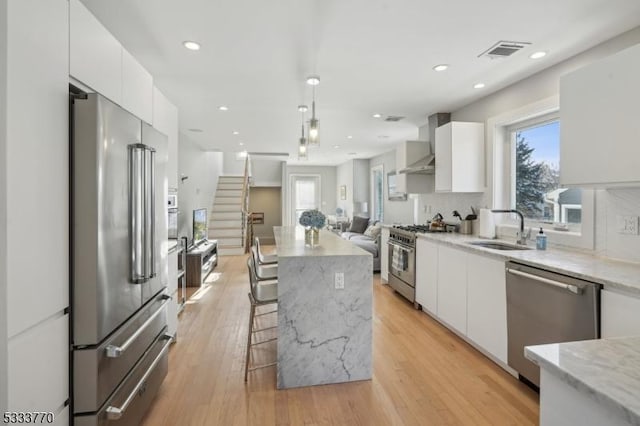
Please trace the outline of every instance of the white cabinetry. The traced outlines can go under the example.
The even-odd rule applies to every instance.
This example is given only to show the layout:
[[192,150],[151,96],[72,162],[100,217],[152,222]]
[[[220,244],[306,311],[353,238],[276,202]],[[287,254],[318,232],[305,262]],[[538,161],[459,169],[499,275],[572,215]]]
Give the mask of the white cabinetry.
[[79,0],[70,0],[70,14],[69,35],[70,62],[69,74],[74,78],[91,89],[101,94],[151,125],[153,118],[153,77],[120,43]]
[[69,74],[81,82],[118,104],[122,104],[122,47],[118,41],[91,13],[79,0],[70,0],[70,27],[69,31],[70,37],[70,65]]
[[178,188],[178,139],[179,135],[178,124],[178,110],[155,86],[153,89],[153,127],[168,136],[168,159],[167,172],[169,188]]
[[507,326],[505,262],[479,255],[467,254],[467,337],[501,361],[507,364]]
[[437,315],[446,323],[462,334],[466,334],[467,328],[467,252],[443,246],[439,246],[438,251],[437,284]]
[[560,116],[561,120],[560,169],[560,181],[562,185],[574,185],[599,187],[632,186],[640,185],[640,168],[637,163],[640,156],[640,120],[638,120],[638,98],[640,94],[640,44],[591,64],[562,77],[560,81]]
[[601,290],[601,330],[602,338],[618,337],[640,335],[640,297],[635,297],[607,290]]
[[388,256],[389,251],[388,248],[388,243],[390,231],[386,226],[381,229],[381,236],[380,259],[380,268],[381,280],[386,283],[388,282],[388,269],[389,271]]
[[484,124],[469,122],[451,122],[436,128],[435,136],[435,192],[483,192],[485,188],[485,158],[484,135]]
[[153,79],[151,75],[126,49],[122,48],[122,107],[129,111],[147,123],[152,123],[153,119]]
[[421,141],[407,141],[400,144],[396,150],[396,193],[416,193],[418,194],[427,192],[428,184],[428,179],[427,175],[421,174],[407,174],[399,173],[399,170],[403,169],[428,155],[429,151],[429,142]]
[[438,263],[438,247],[436,243],[428,241],[418,237],[416,245],[416,281],[415,296],[416,302],[420,304],[424,310],[433,315],[437,315],[437,303]]

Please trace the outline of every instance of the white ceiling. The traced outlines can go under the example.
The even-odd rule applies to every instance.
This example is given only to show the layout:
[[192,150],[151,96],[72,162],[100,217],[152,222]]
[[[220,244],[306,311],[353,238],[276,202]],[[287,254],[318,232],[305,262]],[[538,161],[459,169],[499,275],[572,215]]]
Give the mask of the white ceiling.
[[[623,32],[640,25],[640,0],[283,0],[236,0],[230,1],[194,0],[81,0],[139,61],[154,75],[156,85],[180,108],[180,130],[207,150],[235,151],[288,152],[295,161],[302,119],[296,105],[311,104],[311,88],[305,84],[305,77],[316,73],[322,78],[317,90],[317,114],[320,121],[321,147],[310,151],[310,164],[338,164],[349,158],[366,158],[391,149],[397,142],[418,137],[418,129],[431,113],[452,111]],[[499,40],[532,42],[530,46],[507,59],[491,60],[477,56]],[[408,117],[397,123],[388,123],[371,117],[374,112]],[[187,51],[182,45],[183,40],[195,40],[202,44],[200,52]],[[545,58],[534,61],[527,57],[537,49],[550,52]],[[440,63],[451,64],[448,71],[436,73],[431,68]],[[471,88],[478,81],[487,85],[479,90]],[[229,106],[229,112],[218,111],[219,105]],[[192,128],[203,129],[201,133],[191,132]]]

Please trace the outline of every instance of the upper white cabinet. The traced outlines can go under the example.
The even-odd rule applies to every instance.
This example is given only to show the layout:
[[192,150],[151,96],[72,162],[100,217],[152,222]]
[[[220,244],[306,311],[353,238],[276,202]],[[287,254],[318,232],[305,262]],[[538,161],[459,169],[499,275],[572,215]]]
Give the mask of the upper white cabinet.
[[433,315],[437,315],[437,299],[438,295],[437,291],[438,277],[438,248],[437,243],[418,238],[416,245],[416,281],[415,296],[416,302],[422,305],[423,310],[427,311]]
[[153,127],[168,136],[168,163],[167,168],[168,184],[170,188],[178,188],[178,140],[179,136],[178,121],[178,110],[155,86],[153,89]]
[[483,192],[485,188],[485,157],[484,134],[484,124],[471,122],[451,122],[436,128],[435,136],[435,192]]
[[507,320],[505,267],[504,262],[480,255],[467,254],[467,337],[486,350],[501,361],[507,364]]
[[410,193],[419,194],[427,192],[428,184],[428,177],[424,174],[411,174],[397,173],[401,170],[423,158],[429,154],[429,142],[423,141],[407,141],[400,144],[396,149],[396,193]]
[[153,123],[153,77],[93,15],[79,0],[70,0],[70,67],[69,74],[75,79],[97,92],[103,95],[149,124]]
[[153,121],[153,79],[151,75],[126,49],[122,48],[122,107],[126,109],[144,121],[151,124]]
[[640,186],[640,168],[637,163],[640,156],[640,121],[638,117],[638,102],[640,92],[640,44],[591,64],[562,77],[560,81],[560,117],[561,121],[560,168],[560,181],[562,185],[601,187],[632,186]]
[[70,0],[70,75],[91,88],[118,104],[122,104],[122,48],[119,42],[91,13],[79,0]]
[[606,290],[601,290],[601,330],[602,338],[620,337],[627,336],[636,336],[640,335],[640,297],[634,297]]
[[467,330],[467,252],[444,246],[438,246],[438,253],[437,282],[437,314],[442,320],[465,336]]

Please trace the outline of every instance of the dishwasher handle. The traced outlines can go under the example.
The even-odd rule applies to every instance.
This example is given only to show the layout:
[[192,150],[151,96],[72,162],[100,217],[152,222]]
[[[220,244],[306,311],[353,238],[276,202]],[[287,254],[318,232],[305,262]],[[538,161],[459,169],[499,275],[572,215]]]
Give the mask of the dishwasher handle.
[[506,270],[508,273],[541,282],[551,286],[567,290],[577,295],[583,294],[583,288],[573,285],[564,283],[554,280],[549,279],[536,275],[521,271],[516,269],[506,268]]

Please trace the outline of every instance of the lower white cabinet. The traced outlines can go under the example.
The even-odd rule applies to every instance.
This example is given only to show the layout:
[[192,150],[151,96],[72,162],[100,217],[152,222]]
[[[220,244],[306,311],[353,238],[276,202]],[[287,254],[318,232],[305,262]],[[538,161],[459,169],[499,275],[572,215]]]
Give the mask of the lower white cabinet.
[[467,330],[467,252],[440,245],[438,249],[437,286],[437,316],[460,333],[466,334]]
[[636,335],[640,335],[640,296],[636,297],[607,290],[601,290],[601,338],[619,337]]
[[388,282],[388,271],[389,267],[388,262],[388,242],[390,231],[386,226],[381,229],[380,266],[380,272],[381,278],[384,283]]
[[438,244],[419,238],[416,244],[416,269],[415,296],[416,302],[420,304],[424,310],[436,316],[437,312],[438,254]]
[[479,255],[467,254],[467,337],[501,361],[507,364],[507,326],[505,262]]

